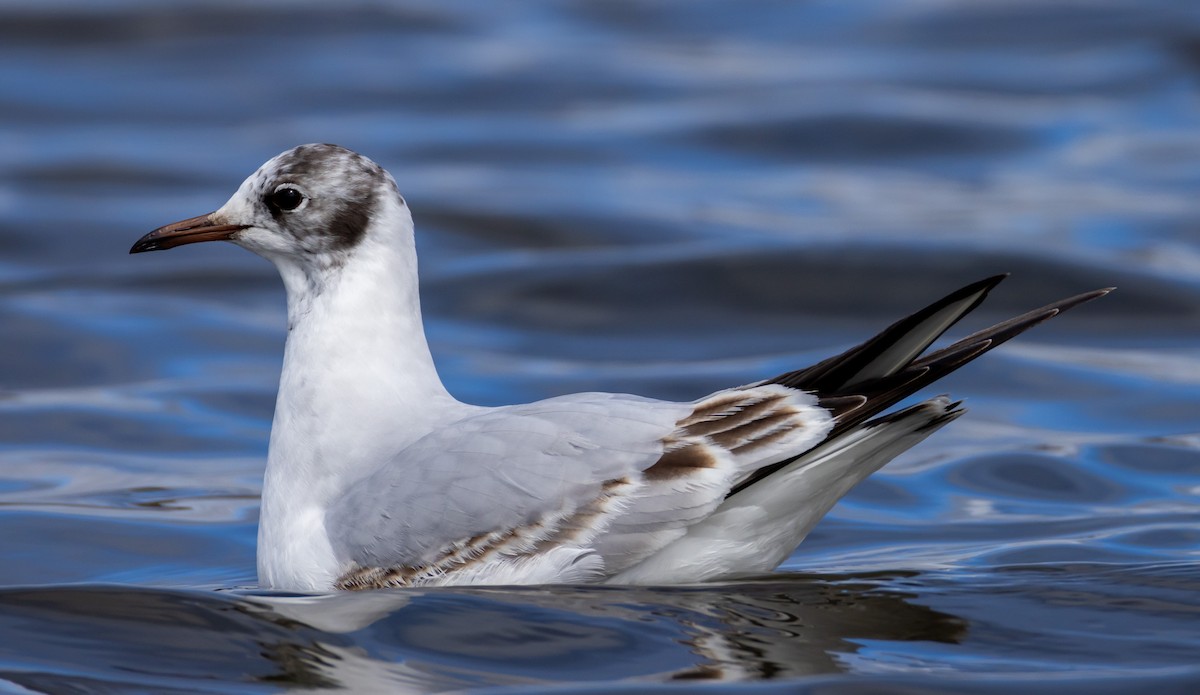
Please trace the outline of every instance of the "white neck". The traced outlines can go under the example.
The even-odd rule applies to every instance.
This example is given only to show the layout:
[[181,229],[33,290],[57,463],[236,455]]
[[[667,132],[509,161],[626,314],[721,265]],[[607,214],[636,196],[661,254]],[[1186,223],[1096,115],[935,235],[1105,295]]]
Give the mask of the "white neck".
[[377,223],[398,225],[400,230],[369,230],[360,243],[328,267],[315,269],[288,258],[274,259],[287,289],[289,328],[265,474],[259,536],[259,577],[261,585],[292,588],[327,588],[337,567],[324,532],[324,509],[354,482],[369,474],[447,417],[447,411],[465,407],[447,393],[436,372],[423,330],[419,303],[416,256],[407,209],[398,206]]

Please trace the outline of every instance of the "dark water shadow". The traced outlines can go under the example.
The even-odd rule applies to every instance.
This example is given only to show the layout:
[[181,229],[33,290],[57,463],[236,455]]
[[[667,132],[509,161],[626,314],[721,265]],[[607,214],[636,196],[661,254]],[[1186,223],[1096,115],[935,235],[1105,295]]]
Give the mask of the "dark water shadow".
[[958,643],[968,629],[960,618],[915,604],[907,594],[879,587],[878,578],[777,577],[718,586],[664,588],[572,587],[383,591],[315,596],[215,593],[93,585],[0,590],[0,641],[6,666],[0,677],[28,688],[58,692],[149,690],[160,692],[209,690],[270,691],[276,687],[357,691],[434,692],[467,687],[533,685],[591,682],[744,681],[843,673],[842,658],[857,651],[861,641]]

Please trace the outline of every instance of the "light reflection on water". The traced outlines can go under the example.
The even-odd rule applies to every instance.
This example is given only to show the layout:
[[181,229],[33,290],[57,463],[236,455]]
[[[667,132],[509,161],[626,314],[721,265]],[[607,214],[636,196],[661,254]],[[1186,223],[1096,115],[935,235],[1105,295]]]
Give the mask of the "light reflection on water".
[[[902,685],[916,692],[1185,691],[1196,683],[1200,482],[1200,243],[1199,14],[1188,3],[766,3],[738,12],[721,3],[361,4],[340,7],[127,2],[0,5],[0,578],[0,679],[33,690],[272,692],[290,687],[417,692],[487,686],[520,693],[575,682],[642,690],[657,682],[785,680],[787,692]],[[619,390],[682,400],[813,362],[964,282],[1005,270],[1015,273],[963,331],[1092,287],[1119,285],[1120,291],[1024,336],[938,386],[968,400],[970,414],[863,484],[820,525],[777,576],[715,587],[490,589],[297,598],[253,592],[257,499],[284,333],[282,290],[268,265],[226,245],[129,259],[128,245],[151,227],[216,208],[264,158],[306,141],[335,141],[370,155],[393,171],[417,216],[429,334],[446,383],[465,401],[502,404],[581,390]]]

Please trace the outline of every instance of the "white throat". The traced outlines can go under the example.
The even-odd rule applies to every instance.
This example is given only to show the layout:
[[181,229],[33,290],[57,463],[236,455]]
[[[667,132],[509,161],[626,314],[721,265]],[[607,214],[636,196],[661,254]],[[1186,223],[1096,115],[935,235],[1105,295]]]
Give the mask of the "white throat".
[[340,569],[325,534],[324,513],[328,505],[354,483],[448,417],[448,411],[469,408],[452,399],[437,375],[424,334],[419,302],[416,255],[409,212],[399,201],[388,200],[376,208],[376,216],[360,243],[320,267],[289,256],[271,258],[281,272],[287,292],[289,330],[270,440],[259,531],[259,583],[265,587],[327,589]]

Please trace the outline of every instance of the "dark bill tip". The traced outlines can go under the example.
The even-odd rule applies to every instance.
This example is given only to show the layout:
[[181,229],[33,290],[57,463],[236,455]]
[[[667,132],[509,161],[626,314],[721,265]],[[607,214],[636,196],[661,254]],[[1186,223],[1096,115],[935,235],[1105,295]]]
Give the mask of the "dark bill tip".
[[235,232],[245,229],[248,225],[216,224],[211,213],[164,226],[154,230],[139,239],[130,250],[130,254],[159,250],[164,250],[187,244],[207,241],[228,240]]

